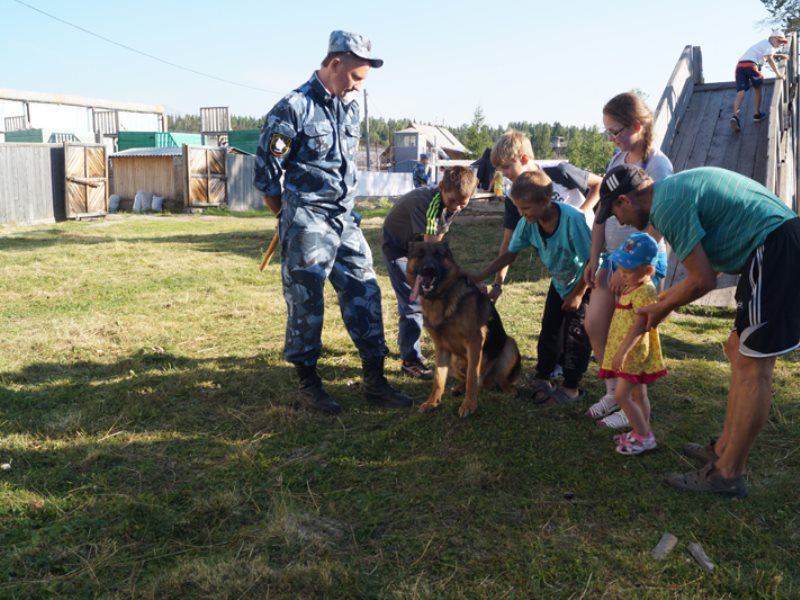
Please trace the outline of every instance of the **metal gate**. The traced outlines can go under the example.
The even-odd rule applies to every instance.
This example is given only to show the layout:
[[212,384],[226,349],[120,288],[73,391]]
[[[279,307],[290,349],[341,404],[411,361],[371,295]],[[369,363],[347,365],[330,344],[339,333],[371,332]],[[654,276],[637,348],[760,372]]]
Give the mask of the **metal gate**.
[[107,214],[108,206],[108,185],[106,148],[102,145],[95,145],[64,143],[65,165],[65,209],[67,218],[79,218],[91,216],[101,216]]
[[185,204],[186,208],[218,206],[227,202],[226,191],[226,149],[196,146],[183,145],[183,162],[186,173]]

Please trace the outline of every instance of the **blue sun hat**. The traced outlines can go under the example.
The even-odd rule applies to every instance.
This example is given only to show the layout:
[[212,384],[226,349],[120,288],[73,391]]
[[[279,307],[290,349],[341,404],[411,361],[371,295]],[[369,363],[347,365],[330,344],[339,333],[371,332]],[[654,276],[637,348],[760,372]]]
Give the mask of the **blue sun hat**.
[[658,246],[656,241],[653,237],[646,233],[638,232],[630,235],[609,257],[612,262],[625,268],[635,268],[644,265],[655,265],[657,260]]

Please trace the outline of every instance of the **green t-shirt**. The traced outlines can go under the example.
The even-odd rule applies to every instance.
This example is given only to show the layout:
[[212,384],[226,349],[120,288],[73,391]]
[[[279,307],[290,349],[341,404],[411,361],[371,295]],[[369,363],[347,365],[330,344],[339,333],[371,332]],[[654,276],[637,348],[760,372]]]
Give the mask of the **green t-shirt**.
[[762,185],[738,173],[714,167],[702,167],[681,172],[655,183],[650,216],[650,221],[669,243],[679,260],[683,261],[700,242],[715,271],[734,274],[739,273],[752,252],[763,243],[769,234],[785,222],[797,216],[789,207]]

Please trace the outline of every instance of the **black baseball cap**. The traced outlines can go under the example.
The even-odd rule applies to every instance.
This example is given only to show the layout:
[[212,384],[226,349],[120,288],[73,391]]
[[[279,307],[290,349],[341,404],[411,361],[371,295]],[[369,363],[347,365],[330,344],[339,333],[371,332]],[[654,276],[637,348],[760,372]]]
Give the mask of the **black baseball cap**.
[[650,178],[641,168],[631,165],[623,164],[615,167],[608,171],[603,178],[600,189],[600,197],[599,206],[594,219],[595,223],[603,224],[612,214],[613,203],[620,195],[627,194],[637,189]]

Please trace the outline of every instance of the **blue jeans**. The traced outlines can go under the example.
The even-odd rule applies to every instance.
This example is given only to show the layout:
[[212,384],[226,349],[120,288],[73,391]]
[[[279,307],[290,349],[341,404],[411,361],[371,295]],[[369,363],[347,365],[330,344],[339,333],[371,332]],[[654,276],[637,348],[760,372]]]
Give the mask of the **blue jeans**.
[[420,300],[412,303],[408,300],[412,289],[406,280],[407,257],[403,257],[393,260],[383,257],[386,265],[389,278],[396,296],[399,317],[398,324],[398,344],[402,360],[407,362],[424,361],[421,353],[420,344],[423,322]]

